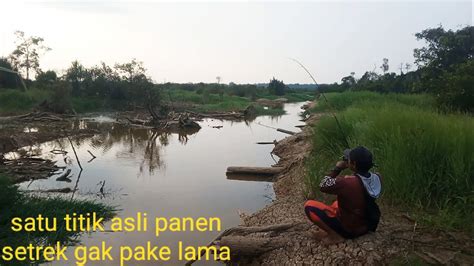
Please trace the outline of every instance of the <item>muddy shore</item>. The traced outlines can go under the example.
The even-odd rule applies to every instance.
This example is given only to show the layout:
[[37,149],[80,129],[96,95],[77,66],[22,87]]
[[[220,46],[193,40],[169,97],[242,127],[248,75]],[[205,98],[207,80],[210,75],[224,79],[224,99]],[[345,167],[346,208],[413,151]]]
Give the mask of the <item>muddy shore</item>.
[[[276,166],[284,167],[284,171],[277,176],[277,180],[274,184],[276,200],[271,204],[259,211],[250,215],[242,215],[243,226],[262,226],[286,223],[302,223],[301,225],[280,233],[279,237],[285,239],[286,245],[282,248],[275,249],[255,257],[235,258],[240,265],[331,265],[335,264],[376,265],[396,262],[405,264],[420,261],[431,264],[466,264],[470,265],[474,264],[473,239],[462,233],[441,231],[422,227],[399,209],[381,203],[382,217],[377,233],[371,233],[353,240],[348,240],[339,244],[327,246],[313,238],[309,230],[316,229],[307,219],[304,213],[303,206],[306,200],[304,183],[305,169],[305,160],[312,151],[311,138],[312,125],[318,121],[320,115],[314,114],[306,121],[307,125],[302,132],[279,141],[272,152],[281,158]],[[318,198],[330,204],[334,197]],[[269,235],[264,237],[273,237]]]

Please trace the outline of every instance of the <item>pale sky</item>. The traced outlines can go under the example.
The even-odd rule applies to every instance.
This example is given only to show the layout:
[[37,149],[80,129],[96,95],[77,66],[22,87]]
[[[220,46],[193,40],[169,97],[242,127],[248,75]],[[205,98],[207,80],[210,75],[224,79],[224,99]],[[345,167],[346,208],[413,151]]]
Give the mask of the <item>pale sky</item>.
[[52,69],[61,72],[75,59],[88,67],[103,62],[112,65],[116,62],[125,62],[135,58],[143,62],[150,76],[157,82],[216,82],[216,76],[222,76],[222,82],[251,83],[268,82],[273,76],[287,83],[312,83],[308,76],[289,57],[298,59],[311,71],[319,83],[339,82],[341,78],[354,71],[359,78],[365,71],[380,65],[384,57],[389,58],[390,70],[398,72],[398,67],[401,62],[413,63],[413,49],[422,45],[414,36],[415,32],[442,24],[445,28],[456,29],[472,24],[473,1],[453,1],[435,2],[421,1],[377,2],[373,1],[305,2],[198,2],[76,1],[1,1],[0,56],[7,56],[14,48],[14,30],[22,30],[28,35],[41,36],[52,50],[42,57],[41,66],[43,70]]

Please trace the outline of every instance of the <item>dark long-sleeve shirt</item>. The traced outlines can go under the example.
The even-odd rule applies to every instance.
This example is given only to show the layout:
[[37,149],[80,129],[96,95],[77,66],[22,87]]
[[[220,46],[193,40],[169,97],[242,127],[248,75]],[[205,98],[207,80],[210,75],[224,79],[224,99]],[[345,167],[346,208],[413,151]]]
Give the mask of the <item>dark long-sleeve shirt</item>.
[[366,215],[365,188],[358,179],[358,177],[354,175],[348,176],[337,176],[339,171],[332,171],[329,175],[324,177],[320,184],[320,191],[325,193],[337,195],[338,207],[337,216],[345,230],[355,235],[365,234],[368,231]]

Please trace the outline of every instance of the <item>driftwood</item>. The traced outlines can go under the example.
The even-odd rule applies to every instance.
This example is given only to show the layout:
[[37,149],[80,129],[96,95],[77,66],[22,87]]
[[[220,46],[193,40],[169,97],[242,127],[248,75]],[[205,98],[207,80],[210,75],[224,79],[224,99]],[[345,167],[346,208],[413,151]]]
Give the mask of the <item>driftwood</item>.
[[54,165],[57,162],[46,159],[26,157],[21,157],[21,158],[12,160],[4,159],[3,164],[0,164],[0,172],[6,173],[5,175],[9,176],[14,183],[18,183],[31,180],[38,179],[45,179],[56,173],[59,169],[63,169],[66,167],[61,167]]
[[264,145],[272,145],[270,144],[276,145],[278,143],[275,139],[273,142],[258,142],[255,144]]
[[249,174],[239,174],[227,173],[227,179],[230,180],[248,181],[267,182],[275,182],[274,177],[273,175],[269,175]]
[[57,115],[51,113],[45,112],[34,112],[23,115],[13,116],[7,118],[17,121],[34,122],[56,122],[63,121],[63,118]]
[[39,190],[28,190],[24,192],[32,192],[49,193],[69,193],[73,192],[73,189],[66,187],[67,188],[55,189]]
[[307,125],[296,125],[295,127],[299,128],[303,128]]
[[279,128],[277,128],[277,131],[291,135],[295,135],[296,133],[292,131],[287,130]]
[[[249,227],[239,226],[227,229],[222,232],[213,240],[206,247],[217,245],[223,246],[228,244],[233,254],[245,254],[245,252],[249,252],[255,255],[255,252],[250,250],[256,249],[254,251],[261,251],[261,253],[271,250],[272,247],[279,248],[283,243],[282,238],[266,238],[270,240],[261,240],[253,237],[248,239],[254,239],[254,242],[247,242],[241,241],[241,237],[254,233],[260,233],[271,232],[275,234],[289,229],[299,225],[303,223],[287,223],[283,224],[279,224],[267,226]],[[190,260],[184,265],[191,265],[197,260]],[[246,247],[242,246],[243,242],[244,243],[249,246]],[[271,240],[275,240],[275,243],[269,243],[273,241]],[[202,255],[206,251],[203,251]]]
[[227,174],[245,174],[264,175],[274,175],[280,173],[283,169],[283,167],[243,167],[231,166],[227,168]]

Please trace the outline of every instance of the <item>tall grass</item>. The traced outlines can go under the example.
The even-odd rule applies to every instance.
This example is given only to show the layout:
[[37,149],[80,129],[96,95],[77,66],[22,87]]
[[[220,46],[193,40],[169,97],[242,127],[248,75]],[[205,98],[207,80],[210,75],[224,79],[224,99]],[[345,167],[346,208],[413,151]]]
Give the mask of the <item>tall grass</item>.
[[393,94],[395,93],[383,94],[366,91],[353,92],[347,91],[348,92],[336,93],[329,93],[325,94],[330,103],[330,107],[326,101],[321,98],[313,110],[315,112],[327,111],[333,108],[337,111],[341,111],[351,106],[363,106],[367,105],[376,106],[382,106],[389,103],[399,103],[411,106],[416,106],[425,109],[432,109],[435,105],[435,99],[427,94],[418,94],[414,95],[404,94]]
[[[365,145],[373,152],[377,166],[376,170],[383,175],[384,201],[393,204],[400,204],[409,210],[415,211],[419,218],[436,226],[446,228],[463,228],[473,232],[474,194],[473,190],[474,164],[474,121],[471,116],[460,114],[442,115],[430,108],[431,99],[424,99],[425,95],[375,95],[364,93],[343,93],[339,95],[331,95],[331,100],[337,99],[334,103],[337,107],[339,120],[351,146]],[[307,179],[310,189],[317,191],[317,179],[339,158],[344,146],[343,137],[333,118],[326,115],[314,126],[315,132],[313,140],[314,152],[308,163],[310,171]],[[343,102],[349,106],[343,106]]]

